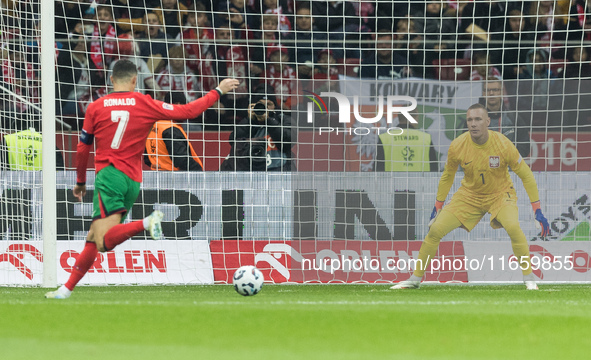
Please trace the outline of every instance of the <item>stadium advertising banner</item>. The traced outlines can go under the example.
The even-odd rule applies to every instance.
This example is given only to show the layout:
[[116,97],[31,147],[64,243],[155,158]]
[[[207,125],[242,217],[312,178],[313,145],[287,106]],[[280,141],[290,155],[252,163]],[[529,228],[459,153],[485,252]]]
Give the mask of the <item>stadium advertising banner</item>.
[[[396,96],[408,96],[416,100],[417,106],[413,113],[418,123],[418,128],[431,135],[434,147],[438,154],[441,170],[446,159],[447,150],[451,142],[456,136],[456,127],[465,117],[465,110],[471,105],[477,102],[482,93],[482,85],[481,81],[467,82],[460,82],[419,79],[411,79],[402,81],[357,79],[342,77],[340,83],[341,92],[348,98],[358,97],[358,113],[367,118],[374,117],[381,105],[385,108],[384,116],[374,124],[369,125],[356,121],[352,113],[351,120],[347,125],[352,131],[346,133],[345,138],[347,144],[346,159],[346,171],[373,171],[378,139],[378,133],[374,130],[368,132],[363,130],[369,127],[376,127],[384,130],[398,125],[397,113],[393,115],[392,123],[387,124],[387,107],[390,103],[385,99]],[[403,101],[392,102],[393,107],[409,105]]]
[[[416,267],[421,241],[349,241],[339,240],[331,241],[293,240],[288,242],[259,240],[218,240],[210,242],[215,282],[232,283],[232,275],[240,266],[253,265],[260,269],[266,280],[275,283],[291,282],[300,283],[386,283],[402,281],[408,279]],[[522,282],[522,273],[518,260],[513,255],[510,242],[443,241],[426,271],[424,281],[441,282]],[[541,282],[591,281],[591,241],[562,243],[550,242],[530,243],[530,253],[533,273]]]
[[[582,242],[544,242],[530,243],[529,247],[533,272],[540,281],[559,282],[587,282],[591,280],[591,241]],[[513,255],[510,243],[487,242],[464,242],[464,247],[468,263],[472,260],[473,265],[469,270],[469,281],[478,282],[489,282],[498,281],[502,282],[515,281],[519,282],[523,280],[517,259]]]
[[[269,279],[279,282],[290,281],[394,281],[409,274],[401,270],[376,274],[371,271],[336,271],[332,274],[317,270],[320,262],[337,257],[342,260],[404,258],[415,258],[421,241],[425,236],[439,178],[438,173],[424,173],[400,178],[394,173],[225,173],[165,173],[145,172],[141,193],[127,221],[141,219],[155,209],[164,211],[163,229],[165,240],[157,242],[148,241],[144,235],[133,238],[110,255],[104,255],[86,279],[92,283],[205,283],[227,279],[233,269],[246,263],[268,263]],[[519,178],[511,173],[517,191],[520,223],[534,254],[545,253],[532,246],[540,246],[562,262],[562,268],[543,270],[544,280],[551,279],[591,281],[591,273],[587,271],[591,220],[591,186],[586,172],[535,172],[543,209],[550,223],[552,235],[545,239],[539,238],[529,200]],[[0,184],[0,284],[37,284],[42,270],[42,201],[40,172],[2,172]],[[453,276],[445,281],[499,281],[496,264],[510,264],[510,240],[505,231],[489,227],[490,216],[486,215],[470,234],[460,228],[451,232],[440,248],[448,259],[464,256],[473,263],[456,264]],[[90,224],[92,209],[93,176],[88,176],[88,192],[82,204],[72,197],[71,187],[75,182],[75,172],[57,172],[57,261],[60,267],[60,281],[65,279],[77,252],[81,250]],[[473,277],[473,271],[491,262],[494,267]],[[462,174],[458,173],[451,194],[458,190]],[[315,259],[316,270],[293,272],[308,265],[313,269]],[[565,264],[565,256],[572,256],[573,265]],[[464,272],[468,278],[455,277]],[[276,243],[290,247],[269,246]],[[213,258],[210,264],[209,245]],[[277,260],[274,267],[271,257]]]
[[[207,241],[152,241],[148,242],[128,241],[119,246],[115,250],[98,254],[97,258],[87,274],[80,283],[84,285],[131,284],[213,284],[213,278],[211,258]],[[15,285],[40,285],[42,280],[43,260],[43,244],[40,240],[29,242],[10,242],[0,254],[0,284]],[[67,281],[76,259],[84,245],[83,241],[73,241],[69,242],[59,241],[57,245],[57,261],[58,265],[57,282],[61,284]]]
[[232,277],[235,271],[240,267],[246,265],[254,265],[262,272],[266,280],[274,283],[293,282],[292,275],[292,263],[301,259],[291,246],[291,241],[247,240],[212,240],[210,246],[214,278],[216,282],[228,283],[232,283]]
[[575,132],[549,132],[531,133],[531,152],[526,161],[530,166],[533,171],[591,171],[591,133]]
[[[285,242],[277,241],[220,240],[211,242],[211,250],[215,282],[231,283],[234,271],[243,265],[255,265],[262,272],[266,279],[276,283],[288,282],[305,283],[375,283],[401,281],[409,278],[421,245],[421,241],[398,241],[384,242],[378,241],[338,240],[332,241],[296,240]],[[438,260],[429,266],[426,281],[451,282],[468,282],[468,275],[462,261],[464,254],[462,241],[450,241],[441,243],[437,254]],[[455,260],[457,264],[456,269],[452,268]],[[449,260],[439,262],[440,258]]]

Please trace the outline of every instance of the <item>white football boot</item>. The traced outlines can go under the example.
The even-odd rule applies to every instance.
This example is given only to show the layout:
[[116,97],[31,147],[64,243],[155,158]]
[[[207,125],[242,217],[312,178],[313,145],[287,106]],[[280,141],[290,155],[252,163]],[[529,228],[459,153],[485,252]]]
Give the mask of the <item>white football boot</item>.
[[527,291],[528,290],[538,290],[538,287],[535,280],[535,275],[532,273],[523,276]]
[[153,240],[159,240],[163,237],[161,222],[164,216],[164,214],[160,211],[156,210],[148,217],[149,219],[149,227],[148,229]]
[[66,299],[70,297],[72,292],[62,285],[61,287],[54,291],[49,292],[45,294],[45,298],[50,299]]
[[394,290],[403,289],[419,289],[420,287],[420,281],[406,280],[405,280],[389,288]]

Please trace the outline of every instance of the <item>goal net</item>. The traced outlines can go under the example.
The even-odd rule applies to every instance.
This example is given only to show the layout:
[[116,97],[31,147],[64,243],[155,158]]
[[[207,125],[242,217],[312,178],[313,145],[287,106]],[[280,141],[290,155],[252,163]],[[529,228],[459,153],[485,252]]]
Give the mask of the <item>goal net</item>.
[[[179,0],[62,0],[53,2],[54,22],[41,23],[42,1],[1,1],[2,81],[0,166],[0,284],[41,285],[44,260],[55,259],[58,285],[66,281],[92,222],[94,183],[93,155],[89,158],[87,194],[81,203],[70,192],[76,181],[76,147],[88,105],[112,92],[111,70],[118,59],[129,59],[138,65],[138,91],[170,104],[183,104],[201,97],[229,77],[239,79],[240,85],[197,118],[181,122],[183,140],[148,139],[141,192],[126,221],[139,220],[155,210],[164,211],[164,240],[152,241],[144,235],[135,237],[110,252],[100,254],[81,284],[169,284],[227,283],[240,265],[256,265],[271,282],[396,282],[409,278],[428,224],[450,143],[467,130],[466,110],[477,102],[486,107],[491,120],[489,130],[501,132],[512,141],[536,177],[543,212],[551,224],[552,235],[541,239],[522,181],[511,172],[518,199],[520,225],[528,240],[537,278],[546,282],[590,281],[591,153],[591,58],[589,51],[591,12],[582,1],[423,1]],[[488,213],[470,233],[458,228],[444,238],[425,280],[441,282],[509,282],[522,280],[506,231],[491,229]],[[32,138],[43,131],[43,139],[56,138],[56,171],[41,173]],[[42,89],[54,88],[54,126],[42,129]],[[48,191],[46,176],[55,179],[55,210],[49,211],[42,205]],[[53,64],[56,84],[42,83],[41,64]],[[447,201],[458,190],[463,173],[459,170]],[[54,40],[40,47],[41,33],[53,32]],[[187,154],[173,159],[166,152],[178,151],[180,141]],[[56,225],[55,237],[43,232],[43,223]],[[55,254],[43,251],[45,240],[55,245]],[[491,156],[489,168],[499,166],[503,160]],[[169,160],[170,172],[153,159]],[[494,181],[483,168],[481,182]],[[204,171],[191,171],[197,158]],[[55,49],[43,57],[41,49]]]

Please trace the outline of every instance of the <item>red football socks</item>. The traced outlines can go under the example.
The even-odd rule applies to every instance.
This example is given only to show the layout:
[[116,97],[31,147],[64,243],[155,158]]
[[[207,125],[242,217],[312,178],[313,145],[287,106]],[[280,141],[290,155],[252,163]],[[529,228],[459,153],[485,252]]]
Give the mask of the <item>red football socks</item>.
[[81,253],[78,256],[75,263],[70,276],[65,286],[68,290],[72,291],[77,284],[88,271],[94,262],[98,253],[98,251],[95,243],[91,242],[86,242],[85,246]]
[[143,220],[140,220],[125,224],[119,224],[113,227],[105,234],[104,239],[104,246],[107,251],[109,251],[133,236],[138,234],[145,230],[143,223]]

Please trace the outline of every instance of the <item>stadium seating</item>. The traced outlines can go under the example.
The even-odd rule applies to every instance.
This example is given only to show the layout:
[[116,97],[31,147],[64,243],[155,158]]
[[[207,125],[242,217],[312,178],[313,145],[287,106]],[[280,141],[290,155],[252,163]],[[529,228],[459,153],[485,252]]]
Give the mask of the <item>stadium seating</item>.
[[467,80],[470,78],[471,70],[470,68],[471,62],[469,59],[438,59],[433,61],[433,65],[435,66],[435,75],[436,79],[443,80]]

